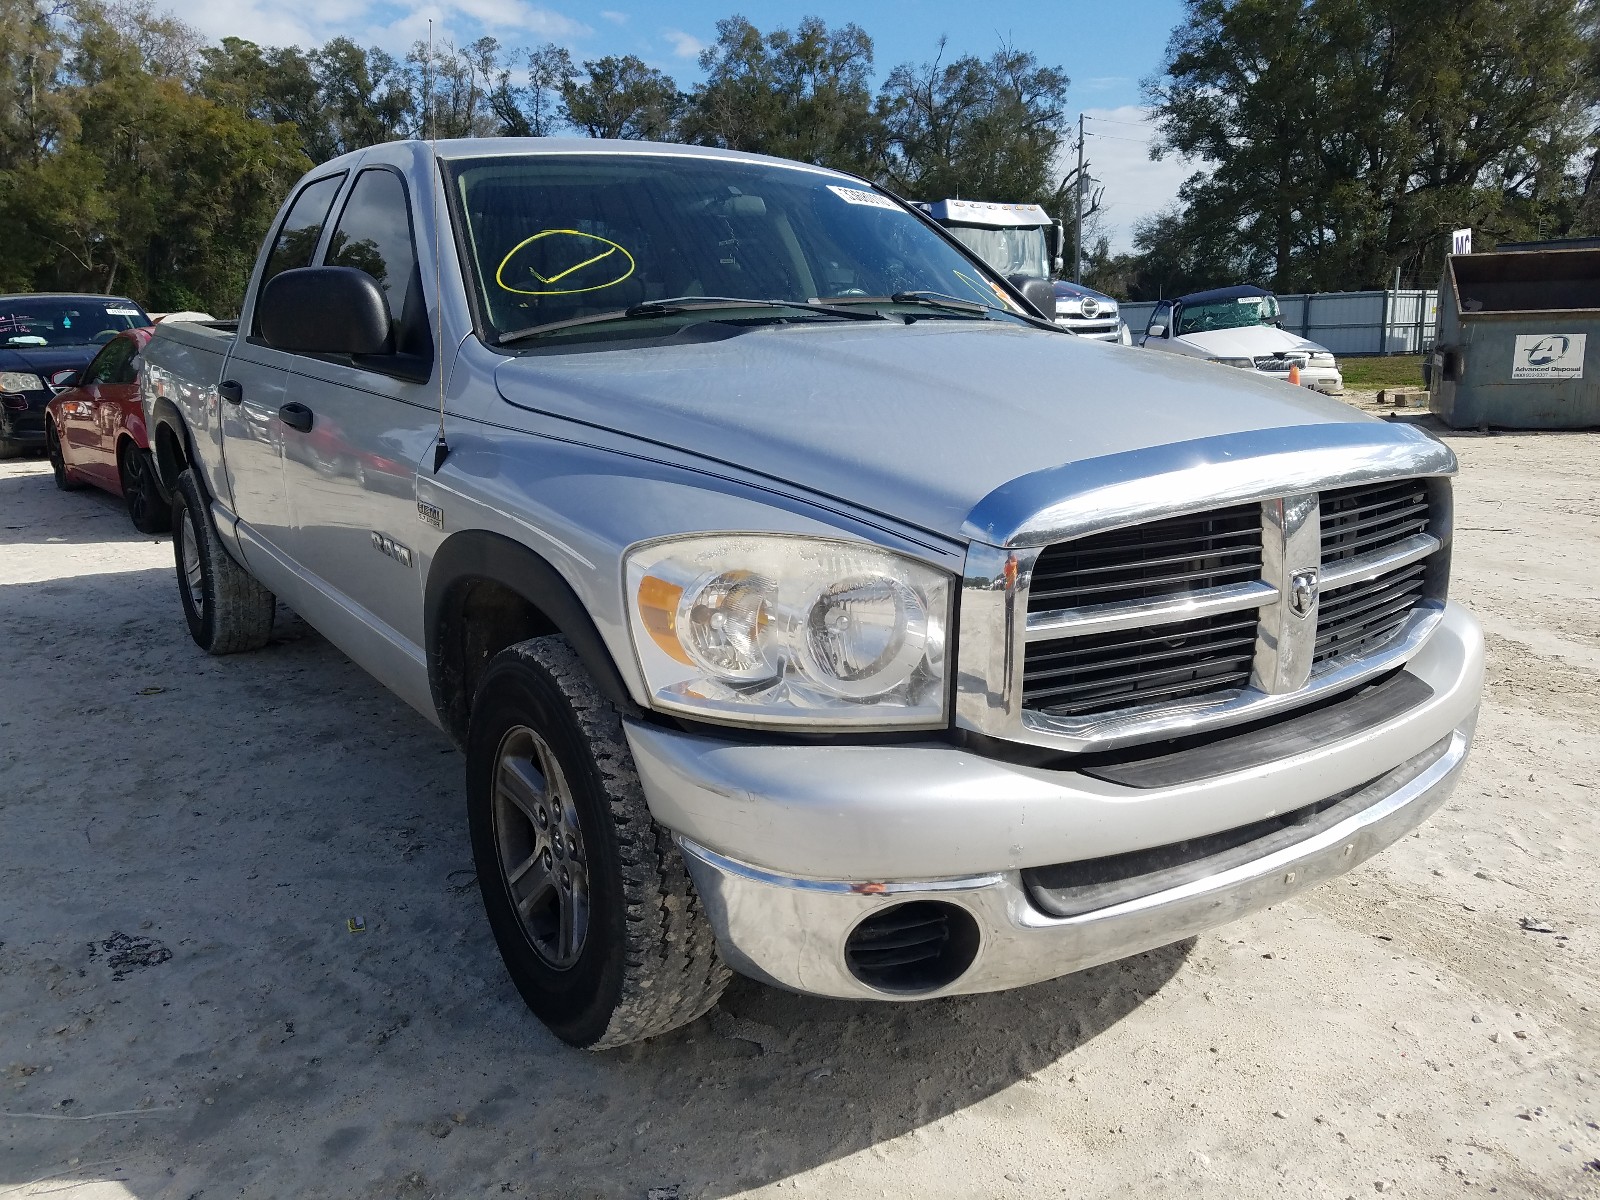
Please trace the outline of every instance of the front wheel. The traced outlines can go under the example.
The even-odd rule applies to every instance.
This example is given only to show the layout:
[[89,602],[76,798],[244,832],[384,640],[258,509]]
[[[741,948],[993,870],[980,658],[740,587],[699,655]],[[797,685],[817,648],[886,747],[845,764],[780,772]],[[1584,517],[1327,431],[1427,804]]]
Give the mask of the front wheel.
[[202,489],[192,469],[183,471],[178,480],[172,515],[175,532],[173,540],[181,604],[191,635],[197,644],[210,654],[220,655],[261,648],[270,638],[275,610],[275,597],[229,555],[215,530]]
[[672,836],[650,816],[616,708],[602,696],[566,639],[553,635],[521,642],[496,655],[484,672],[473,706],[467,746],[468,813],[475,863],[487,914],[508,973],[531,1010],[559,1037],[576,1046],[602,1050],[654,1036],[696,1020],[716,1003],[729,977]]
[[140,449],[133,442],[124,440],[118,455],[119,476],[124,500],[132,523],[139,532],[146,534],[160,534],[172,529],[172,508],[163,501],[156,479],[154,466],[148,451]]
[[80,490],[84,485],[71,477],[65,464],[63,450],[53,421],[46,424],[46,448],[55,484],[62,491]]

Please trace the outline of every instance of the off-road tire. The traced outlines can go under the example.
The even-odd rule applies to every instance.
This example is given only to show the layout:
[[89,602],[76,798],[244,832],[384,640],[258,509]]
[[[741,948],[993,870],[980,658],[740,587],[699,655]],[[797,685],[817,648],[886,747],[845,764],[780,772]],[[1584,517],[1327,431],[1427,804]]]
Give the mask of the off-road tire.
[[[730,976],[672,835],[650,815],[617,709],[600,692],[565,637],[549,636],[523,641],[497,654],[484,671],[475,695],[467,742],[468,813],[475,863],[489,921],[510,977],[531,1010],[560,1038],[575,1046],[602,1050],[652,1037],[692,1022],[715,1006]],[[503,746],[530,730],[552,754],[576,810],[589,894],[587,933],[575,960],[565,969],[552,968],[520,921],[497,839],[495,809]]]
[[0,460],[4,460],[23,457],[28,453],[28,449],[22,442],[6,439],[0,439]]
[[[229,555],[215,530],[202,489],[191,468],[179,475],[172,510],[173,541],[179,594],[187,624],[194,641],[209,654],[221,655],[262,648],[270,638],[275,610],[275,597]],[[186,566],[186,554],[192,551],[196,558]]]
[[172,527],[172,506],[163,498],[156,480],[155,467],[151,454],[125,439],[119,447],[118,458],[119,477],[125,504],[134,527],[142,534],[152,535],[168,532]]
[[46,453],[52,469],[54,481],[57,488],[64,491],[80,490],[86,485],[68,475],[60,440],[53,421],[46,421]]

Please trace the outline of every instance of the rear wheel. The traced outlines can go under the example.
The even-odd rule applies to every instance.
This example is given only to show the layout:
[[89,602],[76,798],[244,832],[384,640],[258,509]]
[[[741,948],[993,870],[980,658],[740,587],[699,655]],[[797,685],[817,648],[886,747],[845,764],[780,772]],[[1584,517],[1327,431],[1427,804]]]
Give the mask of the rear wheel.
[[68,475],[60,440],[53,422],[48,422],[46,426],[46,448],[55,483],[58,488],[65,491],[81,489],[84,485]]
[[485,670],[473,706],[467,748],[469,818],[475,862],[490,924],[509,974],[529,1007],[557,1036],[576,1046],[602,1050],[651,1037],[696,1020],[716,1003],[729,976],[671,833],[654,821],[646,805],[617,709],[602,696],[566,639],[554,636],[527,640],[498,654]]
[[23,443],[6,439],[0,439],[0,460],[22,457],[28,452],[26,447]]
[[143,534],[157,534],[166,532],[172,528],[172,509],[163,500],[155,476],[154,464],[148,451],[142,450],[130,440],[124,440],[118,454],[119,474],[124,500],[134,527]]
[[220,655],[261,648],[270,639],[276,598],[228,554],[214,528],[204,494],[191,468],[179,476],[172,514],[175,535],[173,539],[180,598],[189,629],[195,642],[210,654]]

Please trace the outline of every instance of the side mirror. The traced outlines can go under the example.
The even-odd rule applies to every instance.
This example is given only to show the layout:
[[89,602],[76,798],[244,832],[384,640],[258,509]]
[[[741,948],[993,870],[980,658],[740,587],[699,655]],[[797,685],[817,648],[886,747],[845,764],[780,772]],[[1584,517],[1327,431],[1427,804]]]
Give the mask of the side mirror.
[[1023,297],[1039,316],[1047,320],[1054,321],[1056,304],[1054,289],[1050,281],[1031,276],[1019,275],[1008,276],[1008,281],[1021,293]]
[[376,355],[390,353],[392,320],[385,294],[376,280],[366,272],[350,267],[310,267],[284,271],[271,279],[262,290],[256,304],[257,324],[263,338],[273,348],[296,353],[321,354]]
[[78,386],[81,380],[81,373],[75,370],[67,369],[54,371],[50,376],[48,381],[51,387],[57,390],[64,390]]
[[1166,336],[1166,326],[1158,323],[1150,326],[1146,333],[1146,337],[1163,338]]

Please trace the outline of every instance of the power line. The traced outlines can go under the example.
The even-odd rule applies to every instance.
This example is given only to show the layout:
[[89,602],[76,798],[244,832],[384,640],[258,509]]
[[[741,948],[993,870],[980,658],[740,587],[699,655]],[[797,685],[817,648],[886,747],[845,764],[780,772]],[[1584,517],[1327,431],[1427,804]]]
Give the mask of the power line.
[[1148,125],[1149,121],[1127,121],[1118,119],[1101,117],[1085,114],[1085,119],[1103,123],[1111,123],[1131,126],[1142,127]]
[[1101,134],[1091,131],[1086,131],[1087,136],[1094,136],[1103,140],[1118,140],[1138,144],[1148,144],[1145,139],[1137,139],[1115,135]]

